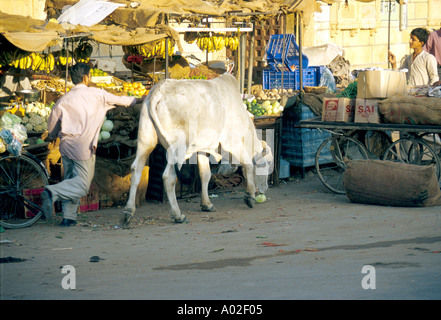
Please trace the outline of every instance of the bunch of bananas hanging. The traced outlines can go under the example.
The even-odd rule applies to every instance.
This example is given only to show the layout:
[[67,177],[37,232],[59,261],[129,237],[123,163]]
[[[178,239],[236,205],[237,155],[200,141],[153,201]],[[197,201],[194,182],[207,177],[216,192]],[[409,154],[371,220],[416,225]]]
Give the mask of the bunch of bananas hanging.
[[[157,41],[135,46],[123,46],[123,52],[130,55],[141,55],[148,58],[153,57],[161,57],[165,59],[166,52],[165,49],[165,38]],[[175,43],[174,39],[169,39],[169,53],[168,51],[169,56],[173,55]]]
[[73,58],[74,58],[76,62],[81,62],[88,63],[93,52],[93,48],[91,44],[89,42],[85,41],[80,41],[80,42],[76,48],[73,53]]
[[237,50],[237,49],[239,45],[239,38],[236,36],[229,36],[225,38],[225,46],[231,50],[233,51]]
[[9,46],[6,44],[1,43],[2,48],[0,51],[0,67],[10,65],[11,63],[14,59],[14,51],[15,51],[14,47],[10,46]]
[[67,50],[63,48],[62,50],[55,53],[57,65],[63,67],[67,65],[65,64],[72,65],[73,61],[73,54],[71,51],[67,51]]
[[5,50],[0,51],[0,66],[4,66],[9,65],[15,67],[15,68],[26,69],[30,68],[32,64],[32,60],[31,53],[23,50],[17,49],[13,50]]
[[55,66],[55,58],[53,54],[51,53],[34,53],[34,52],[30,54],[32,58],[32,62],[31,69],[37,72],[44,72],[49,73],[54,70]]
[[239,41],[236,36],[228,36],[220,34],[206,34],[208,35],[203,35],[197,38],[196,43],[200,50],[204,51],[213,52],[221,50],[226,47],[233,51],[238,49]]
[[9,65],[23,70],[28,69],[38,72],[42,71],[48,73],[54,70],[55,64],[55,59],[53,54],[49,53],[45,54],[45,53],[28,52],[20,49],[15,49],[13,50],[0,50],[0,65],[3,66]]

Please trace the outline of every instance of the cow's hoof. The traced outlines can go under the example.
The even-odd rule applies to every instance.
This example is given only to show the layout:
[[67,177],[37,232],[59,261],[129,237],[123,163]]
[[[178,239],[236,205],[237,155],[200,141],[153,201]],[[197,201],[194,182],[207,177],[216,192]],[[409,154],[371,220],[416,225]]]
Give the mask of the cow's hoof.
[[216,211],[216,209],[214,205],[209,206],[207,205],[201,205],[201,207],[202,211],[207,212],[212,212]]
[[189,223],[189,221],[186,216],[181,217],[183,218],[175,218],[174,221],[176,224],[186,223]]
[[120,224],[123,226],[127,226],[131,223],[133,216],[130,212],[124,211],[123,211],[120,216]]
[[253,208],[253,203],[254,199],[251,196],[247,195],[244,198],[244,202],[246,203],[249,208]]

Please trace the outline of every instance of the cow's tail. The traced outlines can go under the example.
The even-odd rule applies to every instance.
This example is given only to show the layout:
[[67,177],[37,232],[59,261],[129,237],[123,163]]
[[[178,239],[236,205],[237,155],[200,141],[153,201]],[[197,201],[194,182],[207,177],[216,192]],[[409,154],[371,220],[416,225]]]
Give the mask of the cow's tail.
[[195,165],[191,165],[183,164],[180,170],[178,164],[175,163],[174,166],[176,174],[181,183],[185,184],[186,185],[190,185],[194,182],[195,178]]
[[[158,134],[158,137],[163,147],[168,151],[171,147],[165,137],[165,132],[159,120],[157,115],[156,108],[160,101],[160,94],[155,94],[155,91],[160,91],[161,82],[152,88],[153,92],[151,92],[150,99],[147,100],[147,108],[150,116]],[[189,165],[183,164],[180,169],[176,159],[168,159],[168,161],[174,161],[174,167],[176,174],[178,178],[183,184],[188,185],[192,184],[195,179],[195,170],[194,165]],[[175,154],[173,150],[169,154]]]

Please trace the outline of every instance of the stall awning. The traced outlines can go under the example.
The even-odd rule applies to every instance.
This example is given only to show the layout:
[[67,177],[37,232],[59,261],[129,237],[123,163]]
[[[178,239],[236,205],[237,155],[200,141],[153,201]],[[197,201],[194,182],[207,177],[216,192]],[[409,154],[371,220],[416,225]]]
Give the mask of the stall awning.
[[[151,27],[161,23],[165,15],[170,15],[183,18],[200,15],[219,17],[225,17],[231,14],[239,14],[245,17],[248,15],[255,17],[259,15],[269,17],[275,14],[288,13],[290,9],[288,5],[283,0],[223,1],[210,2],[201,0],[108,0],[112,3],[125,4],[125,7],[116,9],[108,18],[117,24],[133,28],[144,27]],[[67,5],[73,5],[79,2],[78,0],[47,0],[46,4],[49,12],[54,9],[60,10]]]
[[[114,10],[106,18],[105,23],[90,25],[57,24],[51,21],[47,22],[26,17],[5,14],[0,12],[0,31],[12,44],[26,51],[41,51],[50,46],[57,44],[63,37],[85,33],[98,42],[111,45],[136,45],[151,42],[166,37],[172,37],[180,47],[178,33],[163,23],[164,15],[170,15],[178,19],[188,17],[208,16],[219,17],[251,17],[266,18],[277,14],[288,13],[293,7],[289,6],[293,3],[316,0],[289,0],[219,1],[213,3],[201,0],[108,0],[108,2],[118,4],[118,8]],[[47,0],[46,3],[48,12],[54,9],[60,10],[67,6],[76,5],[80,0]]]
[[52,22],[45,23],[44,21],[18,15],[12,15],[4,13],[0,11],[0,33],[4,35],[5,38],[15,46],[23,50],[30,51],[42,51],[48,47],[56,45],[61,39],[59,34],[65,30],[61,26],[56,23]]

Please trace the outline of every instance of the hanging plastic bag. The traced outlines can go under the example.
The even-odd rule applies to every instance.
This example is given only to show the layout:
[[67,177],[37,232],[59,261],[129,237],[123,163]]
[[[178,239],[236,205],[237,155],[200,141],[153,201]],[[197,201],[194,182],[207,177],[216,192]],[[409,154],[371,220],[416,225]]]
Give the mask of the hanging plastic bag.
[[331,71],[326,67],[323,68],[323,73],[322,73],[319,86],[324,87],[328,87],[327,92],[335,92],[336,90],[336,86],[334,77]]
[[11,143],[7,145],[7,151],[13,155],[17,156],[21,155],[22,149],[22,144],[18,139],[14,139]]
[[1,118],[0,121],[0,128],[8,129],[13,127],[16,124],[21,123],[22,119],[19,117],[9,112],[5,112]]
[[[3,146],[0,146],[0,153],[4,152],[4,147],[5,147],[8,152],[16,156],[21,155],[23,143],[27,138],[27,131],[25,127],[21,123],[21,118],[9,113],[5,113],[0,120],[0,141],[2,142]],[[19,120],[15,119],[19,118]]]
[[18,123],[17,123],[10,129],[9,129],[17,140],[19,140],[22,144],[27,138],[27,131],[25,127],[22,124]]

